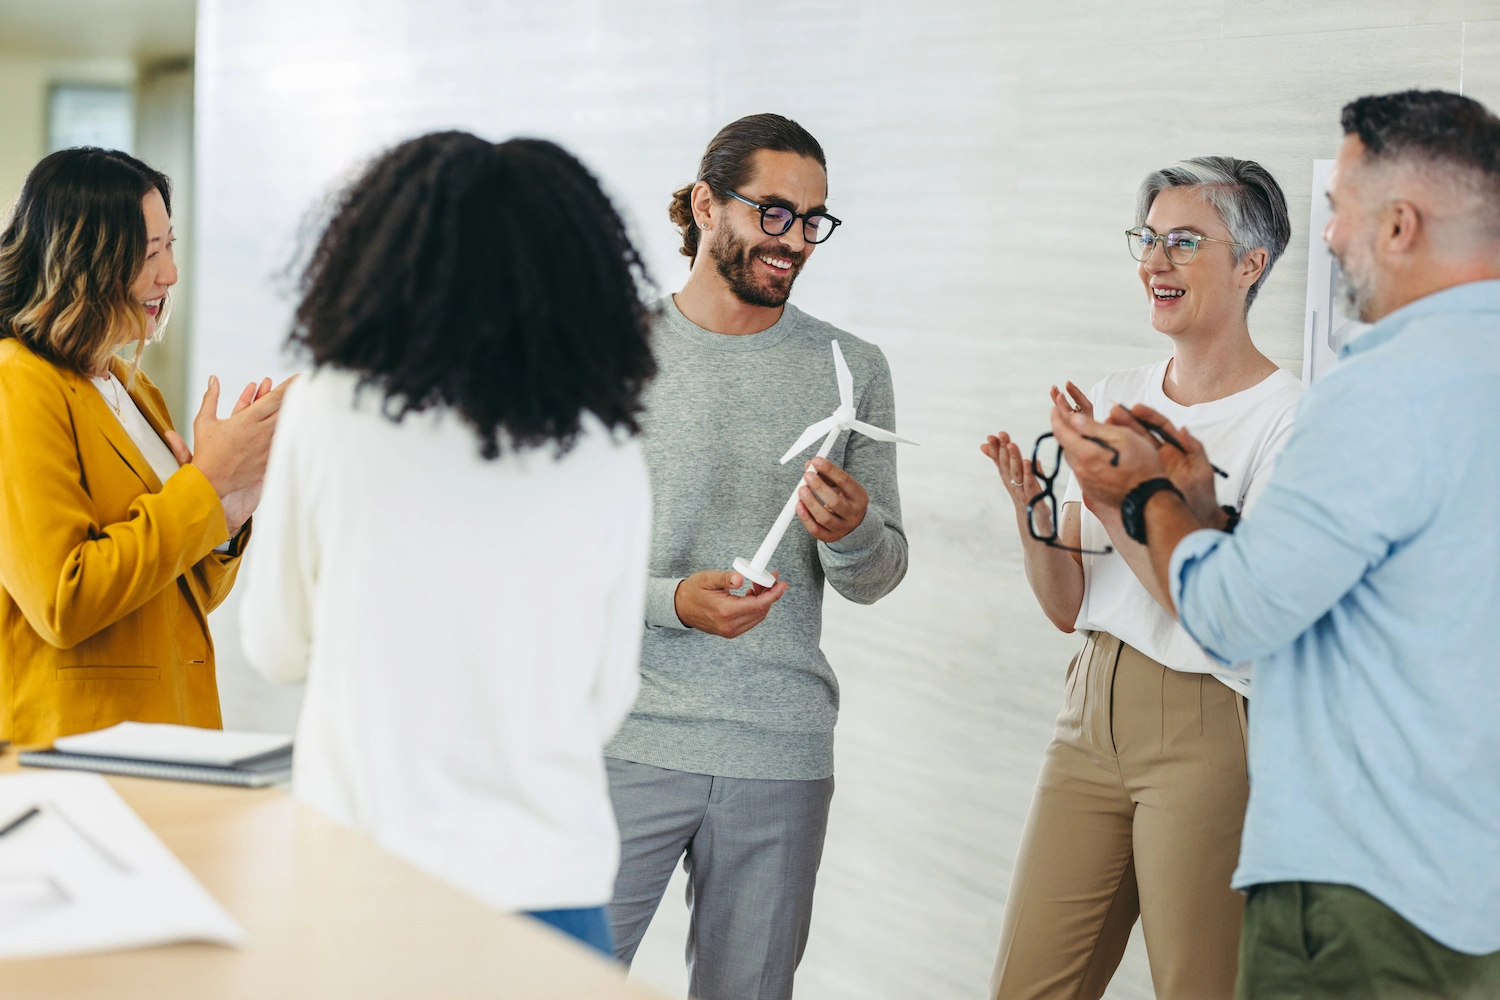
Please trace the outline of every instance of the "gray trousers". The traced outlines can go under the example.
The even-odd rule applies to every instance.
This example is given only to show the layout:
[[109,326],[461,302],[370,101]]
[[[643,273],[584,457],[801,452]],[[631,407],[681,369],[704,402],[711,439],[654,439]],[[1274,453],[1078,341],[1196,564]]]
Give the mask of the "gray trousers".
[[622,842],[622,861],[609,913],[619,960],[631,963],[680,858],[687,873],[690,926],[686,949],[691,996],[699,1000],[791,1000],[794,973],[807,942],[817,868],[820,863],[834,778],[805,781],[726,778],[671,770],[609,757],[606,769]]

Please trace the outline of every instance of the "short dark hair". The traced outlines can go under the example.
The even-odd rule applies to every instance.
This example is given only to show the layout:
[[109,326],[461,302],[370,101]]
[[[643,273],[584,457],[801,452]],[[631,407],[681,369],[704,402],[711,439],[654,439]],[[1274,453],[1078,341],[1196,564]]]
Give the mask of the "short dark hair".
[[691,261],[695,258],[700,240],[700,233],[694,220],[691,203],[692,188],[697,181],[707,182],[717,202],[725,201],[725,191],[737,189],[749,180],[755,153],[761,150],[793,153],[814,159],[826,170],[826,160],[822,147],[810,133],[795,121],[773,113],[762,113],[744,117],[724,126],[710,142],[701,160],[696,181],[674,192],[669,207],[669,218],[681,229],[683,244],[680,253]]
[[363,375],[360,384],[385,391],[384,411],[393,421],[440,404],[455,409],[476,431],[485,459],[498,457],[503,433],[512,447],[526,449],[551,441],[564,453],[580,433],[582,411],[591,411],[609,428],[639,432],[640,393],[657,369],[649,345],[649,310],[641,296],[650,279],[619,215],[590,172],[563,148],[541,139],[516,139],[497,144],[457,131],[430,134],[400,144],[377,159],[342,193],[304,271],[291,341],[309,350],[316,365],[334,365]]
[[171,185],[166,175],[124,152],[91,147],[76,147],[51,153],[30,171],[0,235],[0,338],[13,337],[56,365],[79,373],[98,371],[119,346],[123,333],[132,331],[139,335],[132,379],[149,329],[145,312],[130,291],[145,261],[147,235],[142,199],[155,188],[171,215]]
[[1365,148],[1365,157],[1372,162],[1405,161],[1454,173],[1478,193],[1488,208],[1488,227],[1494,235],[1500,235],[1500,119],[1480,103],[1468,97],[1440,90],[1403,92],[1361,97],[1342,108],[1341,122],[1345,135],[1357,135]]

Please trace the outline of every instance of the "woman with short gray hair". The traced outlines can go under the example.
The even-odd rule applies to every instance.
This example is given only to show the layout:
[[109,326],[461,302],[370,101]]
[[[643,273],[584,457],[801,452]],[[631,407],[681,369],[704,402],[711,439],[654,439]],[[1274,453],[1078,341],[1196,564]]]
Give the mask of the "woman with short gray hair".
[[[1229,888],[1248,794],[1245,700],[1250,691],[1249,664],[1221,664],[1208,657],[1175,621],[1170,600],[1157,584],[1147,550],[1120,511],[1098,516],[1082,507],[1078,488],[1070,484],[1060,503],[1052,489],[1062,458],[1048,434],[1028,456],[1003,431],[981,446],[995,464],[1016,511],[1028,578],[1047,616],[1062,632],[1084,631],[1085,643],[1069,667],[1064,705],[1046,753],[1015,865],[992,986],[993,998],[1100,998],[1140,917],[1157,996],[1163,1000],[1232,997],[1243,899]],[[1155,329],[1173,340],[1173,355],[1157,364],[1111,374],[1086,395],[1072,383],[1051,392],[1054,407],[1092,413],[1095,401],[1148,405],[1176,426],[1192,427],[1180,446],[1205,449],[1219,470],[1214,486],[1187,494],[1212,495],[1223,508],[1213,512],[1228,529],[1254,503],[1289,432],[1302,385],[1254,347],[1247,312],[1291,236],[1285,199],[1273,176],[1254,161],[1201,156],[1152,173],[1141,184],[1135,226],[1126,233]]]

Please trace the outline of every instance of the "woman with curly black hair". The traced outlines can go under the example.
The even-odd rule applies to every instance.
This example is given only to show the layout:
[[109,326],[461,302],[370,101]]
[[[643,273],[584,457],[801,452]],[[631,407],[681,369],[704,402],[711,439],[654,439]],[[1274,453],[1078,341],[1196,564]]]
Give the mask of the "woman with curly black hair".
[[317,369],[287,396],[262,500],[260,550],[242,612],[244,643],[251,662],[269,678],[309,685],[298,733],[296,793],[338,820],[369,832],[392,851],[500,909],[528,911],[612,955],[605,913],[620,854],[600,749],[629,710],[636,693],[651,505],[646,470],[636,441],[640,391],[655,372],[640,287],[648,278],[620,218],[594,178],[577,160],[551,142],[521,139],[498,144],[450,131],[407,141],[379,158],[343,194],[307,265],[291,340],[309,353]]

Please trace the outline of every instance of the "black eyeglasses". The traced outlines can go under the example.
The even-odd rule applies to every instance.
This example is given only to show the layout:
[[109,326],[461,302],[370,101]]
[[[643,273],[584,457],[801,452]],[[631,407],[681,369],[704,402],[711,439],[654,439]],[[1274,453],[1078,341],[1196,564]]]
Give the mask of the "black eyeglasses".
[[724,191],[726,195],[760,211],[761,229],[768,235],[779,236],[788,232],[797,219],[803,220],[804,238],[808,244],[817,244],[827,241],[842,221],[825,213],[813,213],[799,214],[783,206],[765,205],[751,200],[733,191]]
[[[1051,547],[1082,554],[1107,555],[1115,550],[1107,544],[1101,551],[1069,546],[1059,542],[1061,522],[1058,502],[1053,489],[1062,467],[1063,449],[1050,431],[1041,435],[1035,443],[1031,460],[1032,472],[1043,485],[1043,491],[1030,499],[1027,504],[1027,516],[1028,530],[1033,538]],[[1046,535],[1038,531],[1035,522],[1035,511],[1038,504],[1046,504],[1051,515],[1051,533]],[[1111,465],[1119,465],[1119,451],[1100,438],[1090,436],[1085,438],[1112,452]],[[1050,473],[1044,471],[1044,466],[1050,467]]]

